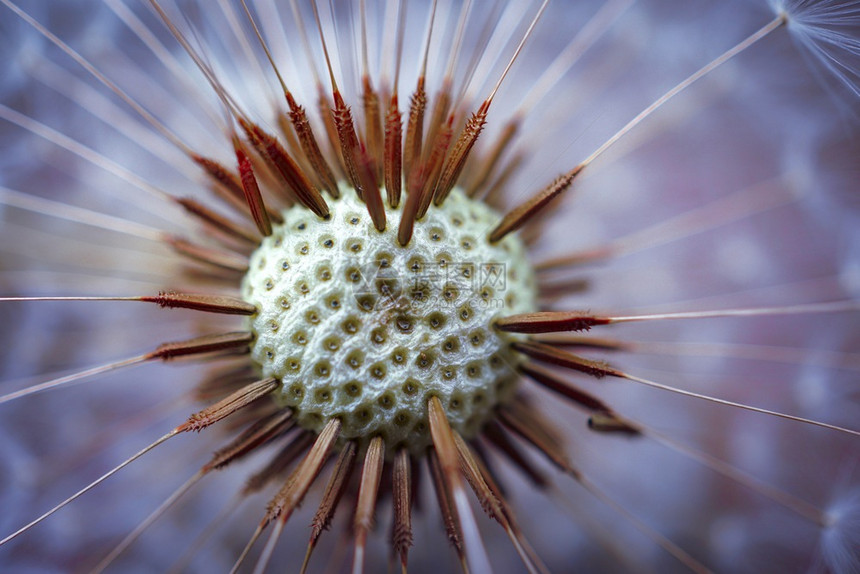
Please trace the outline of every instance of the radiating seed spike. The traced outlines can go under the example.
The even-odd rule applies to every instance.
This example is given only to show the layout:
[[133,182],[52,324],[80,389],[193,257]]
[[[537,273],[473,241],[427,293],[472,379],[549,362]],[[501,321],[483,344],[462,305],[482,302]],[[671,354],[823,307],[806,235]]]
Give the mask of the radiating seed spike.
[[176,429],[180,432],[193,431],[197,432],[217,422],[258,399],[272,392],[280,386],[280,382],[273,378],[266,378],[238,390],[215,404],[208,407],[191,415],[188,420]]
[[270,236],[272,232],[271,224],[265,204],[263,200],[251,162],[237,136],[232,138],[243,189],[243,195],[248,206],[252,217],[260,233],[264,236]]
[[377,181],[375,180],[373,164],[365,152],[362,149],[359,156],[359,163],[357,167],[362,181],[363,196],[367,209],[375,228],[380,232],[384,231],[386,224],[386,216],[385,207]]
[[474,515],[469,504],[459,471],[458,456],[453,434],[443,407],[438,397],[432,396],[427,403],[432,441],[438,456],[444,482],[450,493],[451,502],[456,511],[461,531],[465,558],[471,572],[490,572],[491,568]]
[[11,534],[0,540],[0,547],[29,530],[72,502],[88,492],[130,464],[143,456],[179,433],[174,430],[166,434],[133,455],[66,499],[24,526],[20,528]]
[[422,201],[421,189],[419,188],[413,192],[410,188],[410,194],[407,195],[398,230],[398,241],[400,245],[405,247],[411,239],[413,233],[414,227]]
[[503,527],[507,527],[507,518],[502,509],[500,502],[490,490],[479,470],[469,447],[458,433],[454,432],[453,436],[457,452],[460,469],[476,496],[482,508],[489,517],[500,523]]
[[367,537],[372,526],[379,485],[383,470],[385,445],[382,437],[378,436],[371,439],[367,451],[362,472],[354,520],[355,539],[354,544],[355,550],[352,570],[352,574],[361,574],[364,570],[364,556]]
[[462,537],[457,519],[455,515],[456,510],[452,506],[449,494],[443,478],[441,466],[435,450],[430,450],[427,455],[428,465],[434,485],[434,489],[448,539],[455,550],[463,567],[464,572],[468,572],[462,541]]
[[235,315],[254,315],[257,311],[255,306],[241,299],[220,295],[190,294],[173,291],[160,291],[157,296],[146,296],[140,297],[141,301],[154,303],[163,308],[181,308],[213,313]]
[[443,169],[446,155],[453,136],[453,127],[454,117],[452,114],[447,122],[439,131],[434,143],[432,152],[429,157],[425,166],[422,166],[422,172],[426,175],[426,179],[422,182],[421,201],[417,215],[418,220],[423,218],[432,202],[434,193]]
[[[485,452],[478,448],[479,444],[473,444],[474,451],[474,461],[484,480],[491,491],[499,502],[508,519],[512,535],[519,545],[518,551],[523,551],[522,556],[526,556],[530,565],[534,568],[536,573],[543,574],[549,574],[549,570],[543,562],[540,557],[525,537],[513,511],[505,498],[503,490],[494,477],[494,473],[489,466],[487,457]],[[525,564],[526,558],[523,558]]]
[[246,217],[250,217],[250,211],[243,195],[242,197],[236,196],[233,192],[228,190],[223,186],[213,182],[209,187],[209,189],[215,197],[232,208],[235,212],[240,213]]
[[288,151],[297,162],[302,170],[308,177],[312,183],[320,192],[328,190],[320,176],[310,162],[302,144],[299,139],[292,121],[289,111],[277,113],[276,118],[280,133],[286,139],[286,147]]
[[496,327],[504,331],[520,333],[540,333],[570,331],[588,331],[594,326],[606,325],[612,322],[608,318],[596,316],[586,311],[569,311],[562,312],[547,311],[543,312],[524,313],[501,318],[496,321]]
[[334,164],[340,172],[341,178],[346,179],[348,176],[342,150],[341,150],[338,132],[334,117],[334,108],[328,95],[320,85],[318,89],[317,107],[319,115],[323,122],[331,151],[336,159]]
[[556,365],[581,372],[599,379],[608,376],[625,378],[624,373],[612,367],[604,361],[589,360],[542,343],[530,342],[515,342],[510,345],[513,349],[539,361]]
[[239,116],[237,120],[246,135],[259,154],[270,162],[299,201],[318,216],[324,218],[329,215],[329,210],[325,201],[304,173],[276,138],[257,125]]
[[62,376],[58,377],[9,393],[0,396],[0,404],[2,404],[28,396],[69,385],[79,382],[89,377],[119,370],[125,368],[144,363],[153,359],[147,353],[113,362],[86,369]]
[[539,574],[539,569],[525,549],[511,522],[511,515],[499,495],[498,491],[494,491],[488,483],[486,469],[480,466],[474,454],[470,448],[458,433],[454,432],[454,437],[461,471],[466,478],[482,507],[489,517],[497,521],[505,530],[527,570],[532,574]]
[[599,399],[573,385],[567,381],[558,376],[553,372],[537,365],[526,363],[519,367],[520,371],[542,386],[567,398],[590,412],[609,412],[612,410],[608,406]]
[[399,206],[401,198],[402,176],[402,120],[398,105],[398,99],[396,92],[391,96],[388,106],[385,119],[383,170],[384,174],[383,179],[387,194],[388,203],[390,207],[395,208]]
[[253,574],[264,574],[267,568],[281,534],[285,527],[285,523],[279,520],[274,527],[264,548],[260,555],[253,571]]
[[192,260],[222,269],[244,274],[247,270],[248,263],[246,258],[237,254],[199,245],[194,243],[189,240],[179,236],[171,235],[164,236],[164,241],[177,253]]
[[327,459],[340,433],[341,423],[339,418],[331,418],[320,433],[307,455],[293,472],[290,478],[272,501],[267,518],[271,520],[277,519],[282,523],[286,523],[292,513],[301,501],[318,475]]
[[304,574],[308,566],[311,555],[322,532],[329,528],[340,500],[350,482],[356,458],[357,446],[354,441],[349,441],[344,446],[335,464],[328,482],[318,509],[311,523],[311,534],[301,571]]
[[490,234],[488,238],[490,242],[496,243],[505,236],[521,227],[550,203],[554,199],[569,188],[576,177],[582,171],[582,166],[578,166],[559,177],[537,195],[510,211]]
[[434,201],[437,205],[441,205],[456,184],[468,159],[472,149],[480,135],[485,125],[489,108],[489,101],[485,101],[475,113],[470,117],[453,147],[444,168],[434,194]]
[[534,426],[530,423],[535,422],[534,417],[522,417],[521,413],[513,414],[509,409],[501,409],[499,414],[501,422],[512,431],[533,445],[540,451],[552,462],[562,470],[578,477],[579,473],[574,470],[562,447],[541,429],[541,426]]
[[223,187],[231,193],[235,198],[243,198],[243,190],[241,180],[235,173],[216,161],[193,153],[190,157],[196,163],[212,178],[215,183]]
[[403,448],[396,453],[394,460],[392,494],[394,514],[394,520],[392,534],[392,546],[394,554],[400,557],[401,569],[404,573],[407,567],[409,547],[413,544],[411,517],[411,497],[412,493],[411,476],[411,460],[407,449]]
[[372,164],[376,180],[380,182],[383,178],[383,152],[384,148],[382,119],[380,99],[372,84],[369,76],[365,74],[362,78],[362,102],[364,111],[365,129],[365,137],[367,152]]
[[284,434],[296,424],[291,409],[283,409],[254,423],[226,445],[216,451],[207,467],[215,469],[223,468],[230,463],[275,438]]
[[150,359],[158,359],[166,361],[179,357],[212,352],[222,350],[248,346],[254,339],[253,333],[244,331],[202,336],[179,342],[171,342],[162,344],[146,356]]
[[427,97],[424,85],[424,75],[418,78],[417,87],[410,100],[410,105],[404,147],[403,163],[405,179],[409,181],[413,176],[413,170],[416,169],[421,160],[423,137],[424,116],[427,103]]
[[339,191],[336,179],[320,148],[305,110],[302,106],[298,105],[291,94],[286,98],[290,109],[289,116],[301,147],[314,172],[320,180],[323,188],[334,198],[339,198]]
[[355,129],[350,108],[346,104],[340,92],[335,91],[333,95],[334,105],[333,116],[338,135],[341,152],[350,182],[355,189],[359,197],[363,200],[365,191],[359,169],[361,149]]
[[540,262],[535,265],[535,270],[539,272],[547,272],[562,269],[568,269],[588,264],[612,256],[613,252],[612,247],[600,247],[581,251],[568,255],[556,257]]
[[719,398],[701,393],[686,390],[636,376],[626,372],[616,371],[615,376],[653,388],[692,398],[703,400],[715,404],[741,409],[787,420],[820,427],[855,436],[860,437],[860,430],[853,429],[793,415],[773,410],[756,407],[742,403]]

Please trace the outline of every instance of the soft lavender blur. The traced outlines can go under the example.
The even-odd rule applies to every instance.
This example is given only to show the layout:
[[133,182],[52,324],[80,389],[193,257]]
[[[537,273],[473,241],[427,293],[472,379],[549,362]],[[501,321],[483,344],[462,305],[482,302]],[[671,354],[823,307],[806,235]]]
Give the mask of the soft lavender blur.
[[[857,98],[782,28],[676,98],[592,164],[546,224],[534,260],[618,238],[736,193],[740,204],[778,196],[782,204],[709,231],[624,256],[571,276],[589,278],[591,290],[554,302],[555,308],[585,308],[633,313],[797,304],[860,298],[860,129]],[[571,458],[626,509],[715,571],[860,571],[857,555],[860,476],[857,438],[614,381],[582,382],[626,415],[824,509],[845,513],[845,521],[827,532],[769,500],[652,440],[609,437],[587,431],[585,417],[542,391],[535,398],[569,438]],[[525,151],[525,163],[507,191],[510,204],[518,203],[589,154],[631,118],[676,83],[775,17],[765,0],[641,0],[630,7],[526,119],[515,151]],[[203,372],[198,366],[146,365],[0,406],[0,538],[13,531],[182,421],[195,406],[184,399]],[[767,361],[694,355],[621,355],[609,358],[624,369],[660,382],[851,428],[860,420],[860,325],[857,313],[642,324],[600,333],[666,345],[704,343],[798,349],[791,361]],[[104,88],[10,12],[0,7],[0,102],[92,147],[153,185],[177,195],[204,195],[204,177],[186,160],[176,169],[155,154],[179,154]],[[199,152],[230,161],[230,146],[205,110],[219,111],[209,87],[144,3],[30,0],[19,4],[113,79]],[[0,198],[0,295],[134,295],[177,286],[178,261],[169,252],[150,242],[15,209]],[[218,325],[240,324],[123,303],[0,303],[0,394],[64,373],[134,355]],[[0,570],[20,572],[86,571],[203,464],[225,435],[215,430],[169,442],[0,551]],[[561,495],[538,492],[505,462],[496,462],[527,536],[553,572],[686,571],[684,567],[619,516],[534,457],[557,481]],[[173,231],[187,224],[179,213],[111,174],[4,120],[0,120],[0,186]],[[208,478],[119,558],[112,572],[166,571],[263,458]],[[551,61],[603,3],[558,1],[551,6],[494,103],[485,137],[490,141]],[[256,118],[273,126],[270,102],[279,101],[248,62],[216,3],[182,3],[222,80]],[[190,571],[227,571],[254,529],[267,500],[261,496],[242,506],[198,554]],[[312,110],[315,93],[291,15],[285,7],[286,40],[269,15],[273,0],[257,1],[275,55],[295,95]],[[410,572],[457,571],[429,495],[418,514]],[[190,93],[107,7],[130,8],[173,53],[196,92]],[[319,492],[313,491],[280,544],[275,560],[281,570],[298,571]],[[428,4],[410,2],[401,103],[413,90]],[[356,106],[359,58],[345,18],[334,50],[344,92]],[[481,518],[487,545],[498,572],[524,571],[501,528]],[[390,503],[379,508],[368,572],[386,568]],[[350,513],[344,510],[311,563],[319,571],[344,548],[341,533]],[[437,33],[429,73],[431,95],[441,79],[448,37]],[[460,4],[442,1],[438,25],[452,27]],[[372,38],[382,29],[382,2],[370,2]],[[490,8],[479,1],[472,23],[474,44]],[[99,120],[73,100],[88,101],[106,117]],[[469,87],[470,97],[483,98],[490,84]],[[508,17],[534,13],[513,2]],[[518,38],[528,21],[525,15],[511,33]],[[850,559],[825,563],[841,549]],[[381,50],[374,40],[370,55],[375,63]],[[348,3],[336,2],[339,15],[346,16]],[[858,42],[857,27],[841,28]],[[467,41],[463,70],[474,47]],[[857,74],[857,58],[845,63]]]

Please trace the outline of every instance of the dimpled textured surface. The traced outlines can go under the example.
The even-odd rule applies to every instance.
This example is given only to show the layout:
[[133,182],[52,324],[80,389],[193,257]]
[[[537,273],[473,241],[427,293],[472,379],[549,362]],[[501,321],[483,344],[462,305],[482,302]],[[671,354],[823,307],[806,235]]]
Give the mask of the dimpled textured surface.
[[496,317],[535,310],[535,280],[520,239],[512,235],[493,245],[485,238],[500,216],[455,188],[441,208],[432,206],[422,221],[416,223],[411,243],[402,248],[396,240],[402,208],[387,208],[387,228],[381,233],[374,228],[365,207],[352,189],[342,189],[341,199],[328,201],[332,217],[322,220],[300,205],[283,211],[284,224],[277,225],[252,256],[242,287],[243,298],[259,309],[249,322],[256,338],[251,355],[263,374],[283,381],[278,400],[296,410],[300,426],[318,432],[332,416],[342,418],[342,439],[357,439],[363,445],[376,434],[384,437],[389,455],[402,445],[417,453],[431,443],[426,404],[431,395],[439,396],[453,428],[468,437],[474,436],[496,405],[510,398],[517,379],[513,367],[517,359],[507,346],[515,336],[498,332],[491,326]]

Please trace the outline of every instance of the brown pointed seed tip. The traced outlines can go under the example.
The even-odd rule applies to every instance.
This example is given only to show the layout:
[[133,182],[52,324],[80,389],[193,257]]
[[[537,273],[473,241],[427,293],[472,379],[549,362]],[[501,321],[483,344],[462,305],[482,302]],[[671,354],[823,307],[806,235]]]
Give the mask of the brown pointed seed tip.
[[402,169],[402,123],[401,114],[398,108],[397,94],[393,93],[386,114],[385,122],[384,141],[383,179],[386,189],[389,206],[393,208],[398,207],[401,199]]
[[472,489],[482,508],[487,515],[498,522],[504,527],[508,528],[508,521],[501,504],[489,487],[482,474],[471,450],[459,434],[455,432],[453,434],[461,471]]
[[353,573],[355,574],[363,572],[365,548],[368,534],[373,525],[373,517],[375,510],[378,491],[384,464],[384,453],[385,447],[383,437],[377,436],[370,440],[362,471],[354,519],[354,546]]
[[584,166],[580,165],[569,172],[560,176],[541,192],[509,212],[489,235],[489,242],[498,242],[508,234],[520,228],[541,211],[554,199],[569,188]]
[[456,514],[460,528],[466,562],[470,570],[490,571],[489,559],[486,553],[476,521],[468,502],[460,473],[457,450],[454,436],[440,399],[432,395],[428,401],[428,410],[432,442],[439,459],[443,481],[448,491],[450,502]]
[[325,217],[329,215],[329,210],[325,201],[295,161],[283,147],[277,138],[268,133],[256,124],[239,117],[238,122],[259,154],[268,160],[287,185],[297,200],[320,217]]
[[350,182],[356,190],[359,197],[363,199],[363,193],[362,182],[358,170],[358,160],[359,144],[355,130],[350,108],[346,104],[339,91],[335,90],[333,95],[334,101],[334,108],[332,112],[342,156]]
[[225,418],[231,414],[275,390],[280,384],[275,378],[267,378],[259,381],[240,389],[213,405],[191,415],[188,420],[177,428],[178,432],[199,431]]
[[243,190],[243,194],[253,219],[260,233],[264,236],[268,236],[272,234],[271,222],[260,191],[251,161],[238,138],[234,135],[233,140],[234,149],[237,159]]
[[541,362],[553,364],[589,375],[599,379],[605,376],[611,376],[625,378],[625,374],[603,361],[589,360],[542,343],[528,342],[514,342],[511,346],[515,350]]
[[253,341],[254,335],[250,332],[241,331],[214,335],[207,335],[190,339],[184,341],[164,343],[146,357],[150,359],[160,359],[165,361],[184,356],[201,354],[247,346]]
[[570,331],[588,331],[593,326],[605,325],[610,323],[610,319],[595,316],[585,311],[576,311],[562,312],[548,311],[514,315],[498,319],[495,324],[497,328],[504,331],[520,333],[540,333]]
[[434,489],[446,532],[447,538],[459,556],[461,563],[465,564],[465,559],[462,541],[462,537],[455,513],[450,500],[450,496],[442,475],[441,465],[435,450],[431,450],[428,455],[428,464],[432,480],[434,485]]
[[322,532],[329,528],[340,500],[350,482],[356,458],[357,444],[353,441],[349,441],[343,447],[325,489],[322,499],[311,523],[311,533],[303,563],[300,572],[304,574],[307,570],[313,551]]
[[299,504],[313,483],[327,459],[340,433],[341,423],[339,418],[332,418],[321,431],[309,452],[292,474],[280,491],[271,502],[267,517],[270,521],[278,518],[281,523],[285,523]]
[[329,528],[339,501],[344,493],[351,477],[355,465],[357,450],[357,444],[353,441],[349,441],[344,446],[331,474],[318,509],[311,524],[311,543],[315,544],[321,533]]
[[392,532],[392,548],[394,553],[400,556],[402,568],[406,567],[409,547],[413,546],[413,540],[411,520],[411,463],[408,451],[404,449],[400,449],[395,456],[394,461],[392,488],[392,493],[394,516],[394,522]]
[[542,386],[565,397],[590,412],[609,412],[609,407],[599,399],[580,389],[562,378],[552,371],[540,366],[529,363],[525,363],[518,368],[524,374]]
[[466,162],[486,123],[490,102],[486,100],[475,113],[470,117],[453,147],[446,163],[434,195],[434,201],[437,206],[442,204],[459,179]]
[[427,104],[427,98],[424,86],[424,78],[422,74],[419,78],[416,90],[411,97],[403,154],[403,169],[407,182],[411,178],[412,172],[420,161],[422,149],[424,116]]
[[615,251],[611,246],[603,246],[576,252],[552,258],[544,261],[538,262],[535,266],[535,271],[542,272],[550,271],[583,265],[599,260],[611,257]]
[[367,209],[375,228],[380,232],[384,231],[386,226],[386,215],[385,208],[378,185],[375,178],[372,161],[364,150],[360,150],[359,155],[357,169],[362,182],[363,196]]
[[379,96],[375,90],[368,75],[364,74],[362,78],[362,103],[364,111],[365,127],[365,136],[368,155],[374,168],[377,180],[382,176],[383,151],[384,147],[381,111]]
[[309,121],[306,112],[303,107],[298,105],[290,94],[287,99],[290,107],[289,117],[298,138],[300,145],[312,168],[317,175],[324,189],[335,199],[339,196],[337,181],[320,148]]
[[205,312],[239,315],[254,315],[257,311],[255,306],[240,299],[232,297],[217,295],[193,294],[180,293],[175,291],[160,291],[157,296],[145,296],[140,298],[141,301],[156,303],[162,308],[182,308]]
[[481,464],[480,460],[459,434],[455,432],[454,437],[458,453],[461,471],[470,485],[482,508],[489,517],[497,521],[504,529],[529,573],[537,574],[539,570],[532,557],[523,545],[521,536],[514,527],[513,515],[501,496],[486,467]]
[[218,469],[223,468],[232,462],[240,458],[273,439],[282,435],[295,426],[295,420],[290,409],[284,409],[257,421],[226,445],[215,452],[211,461],[207,464],[207,468]]
[[221,185],[229,191],[234,196],[240,198],[243,196],[243,192],[241,182],[238,176],[220,163],[216,161],[193,153],[190,158],[201,167],[216,183]]
[[500,418],[503,425],[530,443],[534,446],[551,462],[563,471],[570,473],[576,476],[578,473],[572,466],[565,453],[563,448],[554,441],[550,440],[545,434],[539,431],[528,423],[533,421],[525,422],[519,417],[512,414],[504,409],[500,411]]

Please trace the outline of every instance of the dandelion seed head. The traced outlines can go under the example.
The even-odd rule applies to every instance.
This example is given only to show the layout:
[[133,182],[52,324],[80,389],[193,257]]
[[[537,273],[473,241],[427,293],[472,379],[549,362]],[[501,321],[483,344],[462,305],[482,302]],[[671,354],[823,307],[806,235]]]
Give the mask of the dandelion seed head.
[[441,207],[433,210],[415,226],[413,241],[405,248],[396,241],[401,209],[388,209],[388,229],[378,233],[353,190],[345,190],[340,199],[329,202],[332,215],[323,221],[301,206],[284,212],[284,220],[252,255],[242,289],[243,297],[260,309],[249,323],[256,336],[252,356],[265,376],[277,377],[282,385],[280,402],[295,409],[301,425],[319,432],[332,417],[341,417],[345,440],[383,435],[391,452],[402,444],[418,455],[431,443],[426,408],[428,397],[437,396],[445,406],[452,427],[465,436],[474,436],[500,404],[509,400],[515,389],[517,357],[508,349],[513,337],[488,328],[500,314],[535,311],[535,280],[520,239],[511,236],[494,245],[486,242],[486,232],[499,218],[491,209],[455,190]]
[[[758,214],[735,202],[750,221],[681,234],[665,244],[626,242],[629,253],[570,271],[589,288],[564,290],[555,300],[540,275],[540,309],[689,309],[838,298],[860,294],[860,270],[845,207],[822,199],[856,182],[852,144],[840,164],[827,144],[840,129],[809,75],[793,76],[797,59],[783,27],[682,94],[623,138],[573,185],[577,201],[555,202],[544,220],[494,246],[484,240],[500,216],[457,191],[417,222],[412,242],[402,249],[394,238],[402,208],[385,207],[389,227],[380,233],[342,180],[340,199],[325,198],[332,213],[327,221],[294,206],[251,258],[242,290],[259,314],[229,324],[256,333],[251,356],[236,359],[250,371],[279,378],[279,390],[200,436],[202,440],[167,445],[117,477],[4,548],[11,566],[41,570],[86,564],[137,524],[220,441],[271,408],[294,408],[301,436],[316,436],[333,416],[344,423],[337,449],[354,436],[364,446],[332,533],[322,538],[333,571],[340,551],[355,537],[351,522],[364,448],[372,435],[385,437],[386,458],[367,562],[378,570],[392,550],[381,543],[390,530],[391,465],[396,447],[409,444],[412,463],[425,462],[427,447],[427,385],[437,385],[449,424],[481,451],[535,550],[556,571],[678,568],[665,548],[550,467],[526,443],[509,433],[530,460],[584,504],[580,511],[559,510],[558,490],[537,490],[479,431],[493,407],[535,406],[538,422],[561,430],[560,450],[635,517],[710,568],[749,572],[807,564],[819,530],[784,509],[757,521],[758,508],[779,506],[740,481],[730,480],[684,450],[644,436],[619,438],[586,430],[587,417],[512,370],[529,364],[506,345],[519,338],[493,329],[494,319],[538,308],[529,265],[572,247],[610,244],[731,193],[751,201],[747,187],[770,177],[795,201]],[[502,212],[578,161],[678,81],[766,22],[767,15],[720,2],[634,2],[527,116],[500,166],[522,151],[523,164],[489,201]],[[849,369],[857,332],[850,315],[769,324],[767,318],[618,325],[603,332],[636,350],[589,355],[687,389],[847,425],[856,418]],[[132,453],[154,425],[187,416],[189,403],[142,412],[154,399],[207,390],[219,368],[176,362],[29,401],[0,421],[3,437],[17,448],[3,450],[10,492],[1,489],[4,535],[81,485],[79,467],[94,475]],[[219,99],[146,4],[118,0],[54,3],[36,0],[20,4],[70,42],[192,147],[236,169]],[[832,490],[827,477],[835,451],[856,452],[856,442],[802,426],[606,379],[597,385],[573,372],[564,380],[656,430],[814,504]],[[0,285],[21,294],[136,294],[168,288],[237,289],[241,270],[227,283],[156,246],[23,212],[0,201],[4,256]],[[39,70],[63,69],[98,91],[104,89],[39,36],[15,33],[15,58],[2,59],[4,102],[89,145],[169,192],[208,199],[211,182],[133,114],[97,117],[105,102],[70,84],[59,90],[41,84]],[[32,310],[0,305],[3,374],[9,378],[101,361],[227,324],[227,319],[193,319],[187,313],[46,306]],[[8,150],[0,160],[2,184],[219,245],[219,239],[107,172],[13,127],[0,133]],[[239,2],[181,2],[161,2],[247,117],[281,138],[282,94],[247,28],[238,36],[229,24],[229,10],[243,18]],[[461,324],[455,308],[413,304],[409,271],[397,297],[378,288],[392,278],[379,270],[379,254],[395,254],[396,266],[406,269],[414,255],[433,262],[442,249],[457,263],[502,262],[523,272],[505,288],[523,296],[503,309],[471,305],[473,323]],[[190,545],[220,504],[243,489],[246,475],[279,457],[275,443],[210,479],[121,555],[117,568],[164,570]],[[604,6],[625,1],[554,3],[501,91],[463,177],[466,184],[534,81],[583,24]],[[308,3],[298,3],[311,33],[311,55],[304,54],[288,3],[258,0],[248,3],[291,90],[307,111],[330,165],[341,163],[337,137],[326,139],[311,69],[324,66]],[[358,3],[318,2],[337,80],[364,140]],[[853,21],[852,2],[771,1],[773,8],[790,13],[788,28],[807,50],[848,60],[851,33],[835,23]],[[479,98],[525,21],[490,39],[473,78],[464,78],[492,3],[475,3],[454,76],[457,93]],[[422,486],[410,572],[449,571],[457,566],[437,527],[439,512]],[[230,518],[194,559],[193,570],[229,568],[261,515],[261,500],[248,500],[242,517]],[[381,18],[395,2],[368,2],[370,75],[384,93],[391,88],[394,17]],[[409,3],[400,96],[402,114],[420,68],[429,2]],[[443,1],[430,47],[427,90],[432,103],[446,68],[460,4]],[[177,77],[107,9],[127,6],[178,60]],[[836,571],[856,567],[856,538],[830,528],[822,539],[823,559]],[[306,516],[293,517],[270,566],[291,569],[303,549]],[[509,539],[480,524],[495,569],[520,571]],[[273,214],[281,214],[280,183],[260,155],[253,166]],[[505,381],[508,389],[459,411],[450,400],[473,382],[481,392]],[[488,214],[469,230],[453,226],[453,217],[473,208]],[[301,508],[313,512],[332,465],[326,467]],[[453,233],[449,248],[426,241],[434,225]],[[461,253],[464,235],[478,239],[480,256]],[[500,2],[501,23],[527,8]],[[436,357],[426,374],[415,364],[429,348]],[[342,215],[356,213],[363,229],[357,237]],[[403,405],[419,415],[401,432]],[[420,400],[403,390],[412,378],[422,387]],[[448,318],[444,332],[431,326],[435,312]],[[481,377],[471,383],[466,368],[480,361]],[[472,332],[484,333],[483,346],[465,344]],[[453,336],[461,346],[455,357],[443,347]],[[255,247],[226,241],[244,257]],[[396,322],[411,314],[408,338]],[[470,100],[457,103],[457,115],[468,114]],[[352,266],[359,270],[357,285],[346,278]],[[309,571],[322,570],[322,548]],[[357,253],[346,244],[354,236],[362,241]],[[129,437],[105,447],[106,435]],[[302,150],[287,145],[305,169]],[[18,19],[0,18],[3,32]],[[778,362],[767,354],[782,343]],[[137,125],[138,134],[112,131]],[[488,365],[495,354],[504,366]]]

